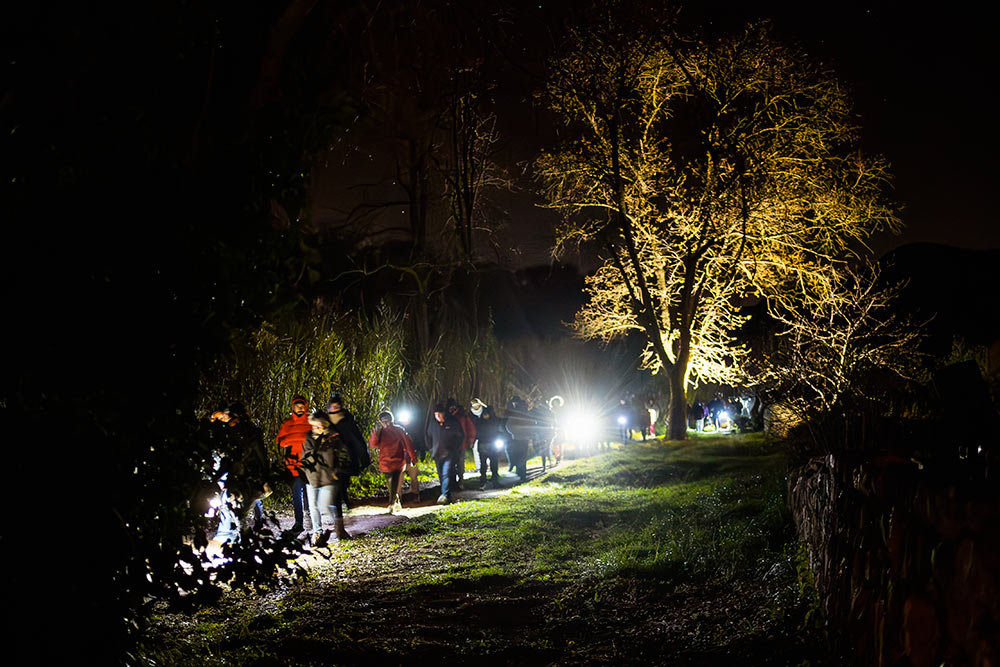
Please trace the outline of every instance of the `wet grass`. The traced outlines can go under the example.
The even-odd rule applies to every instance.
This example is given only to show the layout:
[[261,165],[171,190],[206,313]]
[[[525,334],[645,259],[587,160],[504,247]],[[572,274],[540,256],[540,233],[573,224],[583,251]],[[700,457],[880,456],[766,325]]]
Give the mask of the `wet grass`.
[[309,578],[262,595],[233,592],[217,605],[194,616],[163,614],[157,618],[144,654],[150,664],[203,665],[270,665],[397,664],[446,658],[492,665],[607,664],[822,664],[815,613],[816,601],[785,503],[784,458],[780,449],[756,437],[721,436],[682,443],[651,442],[560,465],[555,470],[500,497],[460,502],[338,546],[329,560],[311,569]]

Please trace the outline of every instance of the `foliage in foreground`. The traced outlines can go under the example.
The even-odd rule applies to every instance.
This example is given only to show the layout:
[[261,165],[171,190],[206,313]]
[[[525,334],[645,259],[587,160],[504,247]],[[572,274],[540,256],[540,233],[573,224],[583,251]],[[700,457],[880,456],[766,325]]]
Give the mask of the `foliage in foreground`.
[[163,664],[260,664],[260,660],[296,665],[430,659],[450,654],[494,663],[549,664],[555,662],[648,664],[677,659],[672,664],[697,664],[739,655],[743,664],[791,664],[817,655],[816,597],[784,503],[784,455],[756,438],[708,438],[685,444],[632,445],[625,450],[562,465],[549,474],[496,499],[464,502],[388,527],[334,549],[305,582],[258,597],[235,595],[193,617],[165,616],[158,619],[156,641],[146,646],[146,658]]

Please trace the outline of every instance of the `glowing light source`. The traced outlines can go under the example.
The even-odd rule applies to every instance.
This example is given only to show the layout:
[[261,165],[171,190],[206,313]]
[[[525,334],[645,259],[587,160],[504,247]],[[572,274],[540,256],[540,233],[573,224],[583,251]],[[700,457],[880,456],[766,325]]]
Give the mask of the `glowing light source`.
[[587,413],[578,411],[570,414],[565,422],[565,432],[567,439],[574,442],[578,442],[590,439],[596,439],[596,435],[599,431],[598,427],[594,419]]
[[494,445],[496,450],[502,450],[505,444],[503,439],[498,437],[495,441]]
[[398,413],[397,416],[399,423],[405,426],[409,424],[412,418],[412,412],[407,408],[401,408]]

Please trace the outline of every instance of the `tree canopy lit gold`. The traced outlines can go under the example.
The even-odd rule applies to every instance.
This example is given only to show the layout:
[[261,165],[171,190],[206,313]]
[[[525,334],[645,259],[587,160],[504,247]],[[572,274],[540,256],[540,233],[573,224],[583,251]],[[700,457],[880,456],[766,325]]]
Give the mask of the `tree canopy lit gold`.
[[549,205],[565,213],[553,250],[558,255],[587,243],[600,248],[602,266],[586,280],[590,301],[577,315],[574,325],[579,336],[604,340],[636,330],[646,337],[645,363],[655,371],[664,370],[671,376],[671,438],[685,437],[686,387],[701,380],[735,384],[744,379],[745,350],[734,341],[734,331],[744,322],[738,307],[747,298],[765,298],[770,308],[788,318],[843,297],[840,273],[876,230],[899,228],[894,211],[881,196],[889,178],[883,159],[862,155],[856,146],[859,133],[847,94],[834,78],[798,50],[776,43],[766,24],[749,26],[742,34],[709,43],[677,37],[669,24],[642,17],[625,18],[610,5],[606,19],[573,34],[552,64],[545,100],[564,123],[561,148],[543,155],[536,164]]

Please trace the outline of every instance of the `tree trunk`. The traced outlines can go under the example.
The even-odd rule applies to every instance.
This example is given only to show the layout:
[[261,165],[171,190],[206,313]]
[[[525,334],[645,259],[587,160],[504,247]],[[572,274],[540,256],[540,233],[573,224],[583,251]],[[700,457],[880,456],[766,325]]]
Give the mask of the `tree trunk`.
[[690,355],[690,346],[691,332],[683,329],[678,340],[677,356],[675,362],[670,368],[670,383],[671,389],[669,431],[668,440],[686,440],[687,420],[686,387],[687,371]]
[[671,392],[670,399],[668,440],[682,440],[686,439],[687,423],[687,411],[684,372],[686,364],[675,363],[671,368],[669,375]]

